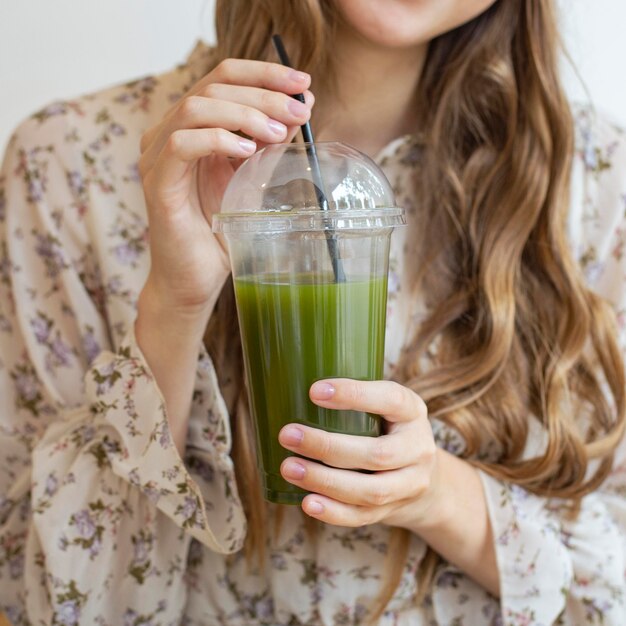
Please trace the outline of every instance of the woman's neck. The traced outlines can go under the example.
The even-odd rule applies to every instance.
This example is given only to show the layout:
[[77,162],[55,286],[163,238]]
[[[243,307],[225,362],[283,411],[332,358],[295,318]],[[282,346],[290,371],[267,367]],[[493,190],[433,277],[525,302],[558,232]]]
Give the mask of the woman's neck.
[[336,74],[338,93],[317,93],[318,141],[327,140],[341,141],[351,145],[373,157],[393,139],[416,130],[417,122],[416,98],[418,85],[426,55],[428,43],[409,49],[394,49],[378,47],[355,33],[344,28],[335,37]]

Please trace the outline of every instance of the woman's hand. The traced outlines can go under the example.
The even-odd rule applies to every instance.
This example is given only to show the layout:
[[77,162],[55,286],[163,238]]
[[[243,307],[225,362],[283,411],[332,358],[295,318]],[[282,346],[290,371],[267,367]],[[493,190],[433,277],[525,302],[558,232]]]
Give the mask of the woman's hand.
[[[402,527],[418,535],[447,561],[457,566],[495,596],[499,595],[499,577],[493,538],[486,501],[478,471],[467,462],[436,447],[424,403],[419,396],[407,388],[390,381],[363,382],[349,379],[332,379],[314,383],[310,390],[311,401],[324,408],[360,410],[382,415],[386,421],[386,433],[377,438],[330,433],[298,424],[287,424],[278,435],[283,447],[309,458],[289,457],[283,463],[280,471],[286,480],[312,493],[303,498],[302,508],[310,516],[330,524],[353,527],[379,523]],[[374,473],[357,472],[360,468]]]
[[[135,331],[138,344],[164,397],[173,439],[182,457],[184,452],[200,342],[213,308],[230,271],[227,253],[210,228],[212,216],[218,211],[225,188],[241,161],[264,144],[291,141],[300,125],[309,119],[313,102],[308,75],[273,63],[228,59],[200,80],[159,122],[142,136],[139,166],[147,208],[150,232],[151,269],[138,301]],[[294,99],[290,95],[304,92],[306,105]],[[251,139],[237,135],[238,130]]]
[[[221,63],[194,86],[165,116],[158,124],[146,131],[142,138],[139,166],[148,210],[150,234],[151,270],[144,290],[150,290],[149,301],[165,303],[172,311],[179,311],[192,318],[199,318],[199,327],[206,323],[213,303],[230,271],[226,250],[211,231],[211,217],[218,210],[224,190],[239,163],[265,144],[291,141],[299,126],[309,119],[314,98],[309,90],[310,76],[278,64],[246,60],[229,59]],[[306,105],[292,98],[296,93],[305,93]],[[237,135],[238,130],[251,139]]]
[[[281,473],[286,480],[312,493],[304,498],[302,508],[309,515],[331,524],[346,526],[359,526],[378,523],[409,527],[434,513],[434,507],[439,504],[437,488],[437,451],[424,403],[419,396],[407,388],[390,381],[365,382],[348,379],[333,379],[314,383],[310,390],[310,399],[323,408],[359,410],[381,415],[386,421],[386,433],[376,438],[333,433],[298,424],[287,425],[279,433],[279,442],[286,448],[307,458],[288,457],[282,464]],[[372,474],[355,470],[371,470]]]

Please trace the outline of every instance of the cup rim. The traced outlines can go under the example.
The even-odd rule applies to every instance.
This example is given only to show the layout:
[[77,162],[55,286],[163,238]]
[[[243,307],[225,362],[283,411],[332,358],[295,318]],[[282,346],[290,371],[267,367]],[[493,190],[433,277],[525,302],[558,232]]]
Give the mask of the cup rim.
[[406,224],[406,211],[400,207],[385,207],[369,209],[327,210],[309,208],[304,210],[295,210],[244,211],[233,213],[219,213],[214,215],[212,219],[212,231],[218,233],[263,233],[284,232],[366,230],[377,230],[383,228],[392,228]]

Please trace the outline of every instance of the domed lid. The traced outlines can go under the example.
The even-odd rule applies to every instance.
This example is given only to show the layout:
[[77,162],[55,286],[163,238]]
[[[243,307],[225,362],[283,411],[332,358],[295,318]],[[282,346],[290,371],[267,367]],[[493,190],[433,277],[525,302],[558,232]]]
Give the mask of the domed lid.
[[389,227],[405,223],[404,210],[396,206],[393,192],[383,172],[370,158],[351,147],[337,142],[321,142],[313,144],[280,144],[268,146],[256,153],[240,166],[229,183],[223,198],[221,212],[213,217],[213,231],[226,233],[356,229]]

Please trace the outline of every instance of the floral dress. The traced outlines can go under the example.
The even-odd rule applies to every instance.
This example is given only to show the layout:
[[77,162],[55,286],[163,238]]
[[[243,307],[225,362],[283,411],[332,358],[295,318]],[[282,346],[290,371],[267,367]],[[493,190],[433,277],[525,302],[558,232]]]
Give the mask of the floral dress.
[[[281,526],[270,534],[265,565],[249,568],[243,555],[246,521],[234,478],[229,417],[212,362],[201,346],[185,456],[181,459],[171,439],[162,396],[133,336],[135,305],[149,268],[147,217],[137,166],[140,136],[209,68],[209,49],[201,42],[184,64],[173,71],[47,107],[20,125],[9,144],[0,176],[0,606],[14,625],[184,626],[323,626],[363,624],[380,589],[391,529],[381,524],[355,529],[320,524],[316,538],[308,537],[299,507],[286,508]],[[422,603],[416,605],[416,573],[427,546],[413,535],[400,583],[379,624],[427,626],[626,624],[626,447],[621,445],[609,480],[583,501],[580,515],[573,520],[559,500],[538,497],[510,484],[482,475],[496,548],[502,598],[496,599],[456,568],[442,561]],[[613,303],[622,331],[626,320],[626,136],[587,108],[577,112],[577,147],[569,224],[570,240],[590,286]],[[386,363],[387,373],[391,372],[411,323],[403,280],[404,235],[400,229],[393,236]],[[377,157],[411,218],[413,210],[408,183],[416,162],[414,142],[405,137],[392,142]],[[438,445],[458,454],[464,445],[455,432],[432,420]],[[528,443],[528,456],[540,450],[543,432],[535,430]]]

